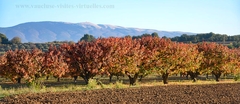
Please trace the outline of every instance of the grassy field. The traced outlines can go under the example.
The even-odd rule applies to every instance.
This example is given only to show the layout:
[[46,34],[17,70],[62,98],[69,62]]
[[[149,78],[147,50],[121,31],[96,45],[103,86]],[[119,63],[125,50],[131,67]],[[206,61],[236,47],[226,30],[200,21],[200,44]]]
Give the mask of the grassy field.
[[133,87],[154,86],[159,86],[180,85],[200,85],[207,84],[228,83],[237,83],[240,81],[235,81],[233,80],[233,76],[223,77],[221,78],[220,82],[216,82],[213,77],[214,76],[209,76],[209,80],[208,78],[207,80],[205,76],[200,76],[198,77],[198,81],[193,83],[190,79],[188,80],[184,77],[174,76],[170,76],[169,79],[169,84],[165,85],[162,82],[162,78],[156,75],[151,75],[144,78],[143,78],[141,82],[137,82],[135,86],[129,86],[128,78],[126,76],[124,77],[120,77],[119,81],[118,82],[114,76],[113,80],[110,84],[108,77],[102,77],[98,76],[93,79],[91,79],[88,85],[85,85],[85,82],[80,78],[76,81],[78,82],[73,82],[73,79],[69,78],[62,78],[59,83],[55,78],[50,78],[49,80],[45,80],[45,78],[40,78],[41,85],[36,85],[35,83],[29,84],[24,83],[24,81],[20,84],[15,84],[10,81],[10,80],[2,78],[0,78],[0,98],[6,97],[7,96],[19,94],[34,93],[54,92],[73,91],[91,90],[96,89],[103,89],[108,88],[112,89],[127,88]]

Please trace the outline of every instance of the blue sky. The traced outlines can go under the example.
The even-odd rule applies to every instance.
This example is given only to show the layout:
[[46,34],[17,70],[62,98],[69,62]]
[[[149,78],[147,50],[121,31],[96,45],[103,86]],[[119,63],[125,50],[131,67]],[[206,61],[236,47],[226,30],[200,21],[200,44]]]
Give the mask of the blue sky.
[[[224,34],[231,35],[235,35],[240,34],[240,0],[143,0],[139,1],[135,0],[127,1],[123,2],[123,0],[65,0],[0,0],[0,27],[7,27],[16,25],[22,23],[26,22],[41,21],[59,21],[76,23],[83,22],[91,22],[97,24],[109,24],[130,27],[144,28],[161,30],[172,31],[178,31],[200,33],[206,33],[211,32]],[[110,8],[106,8],[107,5]]]

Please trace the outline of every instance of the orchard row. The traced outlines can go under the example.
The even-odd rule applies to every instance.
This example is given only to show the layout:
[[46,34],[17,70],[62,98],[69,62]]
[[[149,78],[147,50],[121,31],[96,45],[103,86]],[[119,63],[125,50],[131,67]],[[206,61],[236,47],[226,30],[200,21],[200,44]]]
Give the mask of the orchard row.
[[63,44],[59,47],[50,47],[48,51],[46,52],[36,49],[30,51],[24,50],[7,51],[1,58],[0,63],[0,77],[10,78],[13,81],[20,81],[23,77],[26,81],[30,82],[34,81],[41,77],[54,76],[59,78],[64,77],[75,77],[79,76],[83,78],[87,85],[89,80],[90,79],[97,75],[109,75],[107,76],[123,74],[128,76],[131,86],[135,83],[138,77],[143,77],[155,73],[162,76],[164,85],[168,83],[167,79],[169,75],[181,73],[188,73],[195,82],[197,76],[201,74],[211,74],[215,75],[216,81],[219,81],[220,76],[227,73],[234,74],[240,73],[240,53],[239,49],[230,49],[223,45],[212,43],[206,43],[206,42],[195,44],[189,44],[173,42],[171,40],[154,37],[144,37],[140,39],[132,39],[127,37],[125,38],[100,38],[90,42],[86,42],[82,41],[77,43],[67,44]]

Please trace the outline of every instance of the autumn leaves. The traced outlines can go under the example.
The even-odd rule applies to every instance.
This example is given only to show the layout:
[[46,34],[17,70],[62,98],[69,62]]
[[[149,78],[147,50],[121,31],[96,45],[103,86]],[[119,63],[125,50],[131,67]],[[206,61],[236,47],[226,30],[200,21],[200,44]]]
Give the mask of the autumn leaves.
[[8,51],[1,57],[0,70],[0,76],[12,79],[13,81],[23,78],[30,82],[35,80],[40,77],[52,75],[59,78],[69,76],[75,77],[79,76],[83,78],[87,85],[89,80],[90,79],[97,75],[102,75],[126,74],[129,78],[130,84],[133,85],[139,77],[143,77],[149,74],[156,73],[162,76],[164,84],[168,83],[167,79],[169,75],[181,73],[191,73],[190,76],[194,79],[200,74],[212,73],[216,76],[216,80],[219,81],[219,77],[224,73],[229,73],[234,74],[239,73],[239,53],[238,49],[229,49],[225,46],[213,43],[186,44],[173,42],[169,40],[155,37],[144,37],[140,39],[132,39],[128,37],[124,38],[100,38],[90,42],[86,42],[82,41],[75,44],[63,44],[59,47],[50,47],[48,52],[43,52],[36,49],[30,51],[22,50]]

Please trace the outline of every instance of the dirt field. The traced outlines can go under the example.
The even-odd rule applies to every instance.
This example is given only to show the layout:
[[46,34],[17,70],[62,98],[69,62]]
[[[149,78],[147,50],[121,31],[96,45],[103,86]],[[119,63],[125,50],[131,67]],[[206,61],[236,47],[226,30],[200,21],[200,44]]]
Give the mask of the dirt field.
[[223,84],[201,85],[168,85],[164,86],[144,87],[139,88],[117,89],[107,89],[87,91],[73,92],[65,92],[51,93],[33,94],[29,94],[14,96],[7,97],[0,100],[0,103],[17,103],[21,104],[32,103],[36,104],[37,103],[45,103],[49,104],[56,103],[62,103],[67,104],[76,103],[80,103],[84,104],[88,103],[92,104],[95,103],[117,103],[121,104],[128,103],[141,103],[145,104],[152,103],[162,103],[166,104],[175,103],[187,103],[192,104],[197,103],[226,104],[240,104],[240,83],[233,84]]

